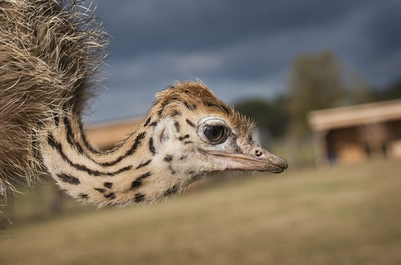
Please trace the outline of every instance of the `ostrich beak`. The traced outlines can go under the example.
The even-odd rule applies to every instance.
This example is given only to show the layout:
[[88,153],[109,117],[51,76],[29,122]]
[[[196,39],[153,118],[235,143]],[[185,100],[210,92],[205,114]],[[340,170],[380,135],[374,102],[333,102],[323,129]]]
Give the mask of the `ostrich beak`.
[[223,170],[229,170],[252,171],[266,171],[274,173],[280,173],[287,169],[288,165],[286,161],[282,158],[271,153],[257,145],[255,145],[249,153],[230,153],[225,151],[215,150],[199,150],[206,154]]

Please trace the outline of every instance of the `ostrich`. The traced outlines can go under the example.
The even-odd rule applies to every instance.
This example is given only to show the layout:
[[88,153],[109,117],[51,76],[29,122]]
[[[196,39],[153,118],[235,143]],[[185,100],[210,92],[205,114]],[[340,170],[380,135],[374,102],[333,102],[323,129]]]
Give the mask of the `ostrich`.
[[75,1],[41,0],[1,0],[0,6],[0,199],[16,190],[16,182],[23,181],[29,184],[44,174],[50,174],[61,189],[79,201],[99,205],[124,205],[132,203],[151,202],[181,191],[193,182],[218,171],[267,171],[279,173],[288,168],[285,160],[268,152],[253,141],[251,134],[253,123],[220,100],[200,81],[177,82],[174,86],[156,94],[156,100],[143,121],[126,139],[108,151],[99,151],[90,144],[86,137],[81,115],[87,103],[95,94],[101,72],[100,68],[108,41],[107,35],[88,10]]

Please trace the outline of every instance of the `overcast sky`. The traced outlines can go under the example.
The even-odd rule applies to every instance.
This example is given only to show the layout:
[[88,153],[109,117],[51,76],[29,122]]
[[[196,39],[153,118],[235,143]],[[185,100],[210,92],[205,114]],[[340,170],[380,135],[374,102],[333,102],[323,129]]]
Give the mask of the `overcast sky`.
[[90,123],[134,116],[140,116],[145,114],[154,101],[154,93],[162,90],[176,80],[193,80],[198,77],[211,88],[219,98],[231,104],[239,100],[249,98],[269,98],[287,91],[287,80],[291,63],[294,57],[302,53],[316,53],[324,49],[330,49],[348,69],[356,69],[369,84],[379,88],[401,77],[401,0],[363,0],[359,1],[345,0],[328,1],[310,0],[283,1],[279,0],[260,1],[206,0],[152,0],[130,1],[93,0],[93,6],[97,6],[94,14],[104,22],[106,30],[112,38],[109,48],[108,64],[104,69],[108,76],[104,84],[107,88],[92,106],[92,114],[87,119]]

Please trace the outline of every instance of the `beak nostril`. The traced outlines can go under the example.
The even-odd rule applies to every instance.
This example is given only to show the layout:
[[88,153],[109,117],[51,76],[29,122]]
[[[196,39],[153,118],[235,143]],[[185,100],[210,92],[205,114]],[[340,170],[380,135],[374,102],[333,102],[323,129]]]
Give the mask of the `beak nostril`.
[[255,153],[256,156],[259,157],[263,155],[263,152],[260,150],[256,150]]

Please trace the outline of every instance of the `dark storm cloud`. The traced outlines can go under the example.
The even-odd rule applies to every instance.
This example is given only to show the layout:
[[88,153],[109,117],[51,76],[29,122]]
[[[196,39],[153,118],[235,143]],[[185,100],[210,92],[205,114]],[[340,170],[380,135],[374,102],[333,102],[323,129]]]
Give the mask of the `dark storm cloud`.
[[389,5],[391,4],[384,5],[379,8],[372,8],[370,11],[370,18],[363,29],[363,33],[367,36],[371,36],[370,41],[371,41],[372,49],[380,54],[394,51],[401,48],[401,38],[400,34],[401,24],[400,14],[401,8],[401,1],[399,5]]
[[[109,49],[110,55],[108,62],[111,66],[104,69],[111,75],[105,85],[111,89],[100,98],[99,104],[95,106],[106,117],[142,114],[151,104],[154,92],[159,91],[176,80],[200,78],[215,91],[218,96],[231,103],[240,98],[256,96],[269,97],[277,93],[284,93],[286,89],[286,80],[292,59],[300,53],[315,53],[323,49],[332,50],[347,67],[356,69],[373,85],[383,85],[401,76],[401,39],[399,35],[401,28],[401,1],[319,1],[315,0],[293,1],[237,1],[221,0],[191,1],[183,0],[161,1],[152,0],[140,1],[116,1],[98,0],[93,2],[97,7],[95,14],[102,19],[112,39]],[[117,104],[120,110],[109,111]]]
[[177,51],[181,52],[212,49],[245,39],[261,35],[267,36],[284,31],[307,27],[313,27],[317,24],[322,25],[332,23],[340,19],[358,7],[358,1],[233,1],[226,0],[221,1],[149,1],[117,2],[95,1],[98,5],[97,13],[102,17],[107,17],[106,24],[109,31],[116,37],[122,36],[125,41],[112,43],[114,55],[125,57],[127,53],[135,55],[155,50]]

